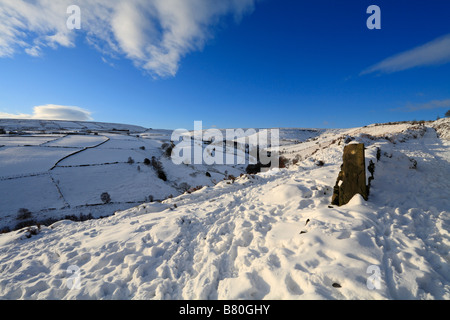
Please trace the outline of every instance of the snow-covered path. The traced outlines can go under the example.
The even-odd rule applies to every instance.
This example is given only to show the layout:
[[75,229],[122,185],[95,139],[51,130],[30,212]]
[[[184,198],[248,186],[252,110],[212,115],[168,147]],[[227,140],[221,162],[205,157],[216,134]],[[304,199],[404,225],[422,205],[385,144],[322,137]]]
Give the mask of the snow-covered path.
[[[400,299],[449,297],[450,293],[449,285],[450,281],[450,179],[450,145],[448,141],[436,139],[436,132],[429,128],[422,139],[413,139],[401,144],[381,146],[382,150],[387,149],[388,154],[391,158],[382,157],[373,185],[373,201],[379,205],[378,216],[380,229],[377,235],[377,242],[384,252],[383,261],[386,283],[391,297]],[[403,170],[412,163],[405,156],[417,160],[417,169]],[[377,181],[378,174],[383,177],[383,181]]]
[[[244,176],[233,181],[222,181],[216,185],[158,203],[146,204],[118,213],[108,218],[80,223],[61,221],[28,238],[26,231],[0,235],[0,297],[7,299],[347,299],[450,299],[449,249],[450,245],[450,191],[448,179],[450,175],[450,145],[436,137],[434,130],[428,129],[424,136],[395,144],[382,140],[366,141],[368,158],[374,159],[375,149],[379,146],[382,155],[376,166],[369,202],[356,195],[347,206],[337,207],[329,205],[333,186],[339,170],[343,146],[336,143],[317,153],[326,164],[318,168],[310,158],[286,170],[272,171],[255,176]],[[410,158],[417,160],[417,168],[412,170]],[[73,288],[74,279],[80,279],[79,288]]]

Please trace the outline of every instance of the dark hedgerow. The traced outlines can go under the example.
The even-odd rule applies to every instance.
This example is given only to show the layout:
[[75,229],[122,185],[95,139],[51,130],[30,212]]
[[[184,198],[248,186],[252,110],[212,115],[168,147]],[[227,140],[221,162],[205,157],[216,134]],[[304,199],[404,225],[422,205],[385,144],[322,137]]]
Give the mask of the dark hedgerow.
[[24,229],[22,228],[30,227],[36,225],[37,225],[37,221],[33,219],[32,220],[28,220],[20,222],[16,225],[14,229],[17,230]]
[[167,181],[167,177],[165,172],[164,171],[162,164],[159,160],[157,160],[155,156],[153,156],[151,162],[152,167],[153,167],[157,174],[158,178],[164,181]]
[[167,181],[167,177],[164,171],[160,170],[158,171],[157,172],[158,178],[164,181]]
[[162,164],[159,160],[158,161],[154,155],[151,160],[147,158],[144,159],[144,164],[148,166],[152,166],[156,172],[159,179],[164,180],[162,181],[167,181],[167,177],[164,171]]
[[66,215],[64,219],[76,222],[82,222],[95,219],[94,218],[93,215],[90,213],[86,215],[80,213],[80,215],[78,216],[74,214],[72,215]]

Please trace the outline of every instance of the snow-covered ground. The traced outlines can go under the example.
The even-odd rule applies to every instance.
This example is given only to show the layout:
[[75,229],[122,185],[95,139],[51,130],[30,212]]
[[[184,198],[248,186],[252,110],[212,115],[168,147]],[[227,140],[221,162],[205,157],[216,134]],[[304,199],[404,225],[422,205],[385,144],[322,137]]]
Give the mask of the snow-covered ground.
[[[13,230],[24,225],[24,221],[18,218],[18,210],[27,208],[31,213],[31,222],[43,224],[70,216],[86,216],[99,217],[112,215],[115,211],[127,209],[152,199],[161,200],[183,193],[187,188],[214,184],[223,179],[227,174],[240,175],[246,167],[240,166],[218,166],[211,168],[204,166],[175,166],[170,160],[163,156],[162,144],[170,142],[172,130],[156,130],[127,125],[87,122],[19,120],[0,120],[0,127],[9,134],[0,135],[0,191],[2,198],[0,205],[0,230]],[[158,178],[157,173],[152,167],[144,164],[144,159],[157,158],[163,165],[164,171],[168,179],[164,181]],[[111,196],[111,203],[102,203],[101,196],[105,191]]]
[[[21,120],[0,120],[0,128],[9,133],[0,135],[0,192],[4,196],[0,208],[0,231],[7,229],[11,230],[22,227],[24,222],[17,218],[19,209],[28,209],[31,213],[33,223],[46,223],[69,216],[88,216],[99,217],[112,215],[116,210],[123,210],[146,202],[150,199],[161,200],[184,193],[187,188],[202,186],[212,186],[229,175],[238,176],[245,171],[245,165],[193,165],[189,164],[177,165],[163,155],[162,145],[171,141],[172,130],[147,129],[136,126],[90,122]],[[282,129],[285,144],[290,139],[295,142],[309,138],[311,134],[317,135],[320,130],[290,129]],[[152,167],[144,164],[145,159],[153,158],[160,160],[168,181],[161,181]],[[225,152],[245,158],[244,150],[235,150],[232,142]],[[101,196],[105,191],[111,196],[111,203],[102,203]],[[204,149],[207,145],[201,141],[194,141]],[[218,147],[216,154],[225,158]]]
[[[446,140],[448,118],[423,125],[413,124],[379,125],[322,133],[284,146],[283,155],[296,162],[285,169],[276,169],[256,175],[244,175],[234,180],[219,180],[191,194],[184,194],[159,202],[145,203],[105,218],[83,222],[59,221],[49,226],[33,227],[0,235],[0,297],[7,299],[450,299],[450,141]],[[362,142],[366,144],[366,165],[370,159],[376,164],[368,202],[357,195],[345,207],[330,206],[331,195],[342,161],[343,146],[353,141]],[[83,191],[68,190],[73,185],[93,194],[94,177],[83,181],[83,176],[100,176],[105,190],[109,172],[109,166],[94,166],[56,168],[50,173],[59,183],[62,194],[78,194]],[[175,182],[195,171],[198,176],[208,168],[190,165],[170,166],[167,158],[163,164]],[[126,196],[137,177],[128,171],[129,181],[119,181],[119,177],[109,177],[118,184],[110,198]],[[136,165],[121,163],[119,171]],[[45,175],[20,179],[44,179]],[[4,180],[19,185],[20,180]],[[318,167],[317,160],[323,161],[324,165]],[[68,172],[83,168],[91,170]],[[67,195],[66,202],[74,201]]]

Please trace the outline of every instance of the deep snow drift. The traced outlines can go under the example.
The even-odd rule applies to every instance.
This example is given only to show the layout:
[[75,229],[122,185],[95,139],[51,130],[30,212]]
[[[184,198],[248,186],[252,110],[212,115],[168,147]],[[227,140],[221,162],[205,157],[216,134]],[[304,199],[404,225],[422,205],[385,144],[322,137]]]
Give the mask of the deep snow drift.
[[[147,203],[103,219],[83,222],[59,221],[48,227],[32,228],[0,235],[0,297],[7,299],[450,299],[450,142],[438,136],[444,137],[446,119],[424,125],[410,124],[377,125],[323,134],[306,142],[285,146],[284,155],[296,161],[289,168],[223,181],[190,194],[184,194],[161,202]],[[366,146],[366,166],[371,159],[376,165],[368,202],[357,195],[343,207],[330,206],[332,191],[341,164],[343,146],[353,141],[363,142]],[[317,166],[317,160],[323,161],[324,166]]]

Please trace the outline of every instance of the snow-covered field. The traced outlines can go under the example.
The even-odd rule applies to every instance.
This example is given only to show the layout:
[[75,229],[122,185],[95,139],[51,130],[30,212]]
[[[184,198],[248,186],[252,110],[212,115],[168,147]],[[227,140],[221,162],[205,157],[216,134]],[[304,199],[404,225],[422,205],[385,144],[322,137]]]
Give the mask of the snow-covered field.
[[16,176],[35,175],[46,172],[52,168],[58,160],[75,152],[79,149],[69,147],[65,148],[49,148],[37,146],[32,146],[30,147],[6,147],[0,148],[0,179],[8,179]]
[[[176,166],[168,159],[160,158],[168,174],[168,182],[157,179],[154,171],[138,163],[128,164],[127,159],[140,143],[132,143],[132,148],[123,152],[124,145],[116,140],[117,148],[107,149],[109,141],[101,145],[102,149],[120,151],[110,159],[121,163],[112,165],[78,166],[86,161],[72,162],[72,156],[62,161],[52,170],[40,165],[41,174],[0,180],[0,191],[12,198],[19,193],[21,184],[29,185],[24,191],[30,201],[23,204],[33,211],[32,205],[47,202],[36,195],[44,190],[57,189],[64,197],[49,196],[49,202],[56,203],[55,207],[94,204],[108,187],[113,201],[143,201],[136,206],[102,219],[77,222],[65,220],[46,226],[28,228],[0,235],[0,296],[4,299],[450,299],[450,141],[447,141],[449,118],[424,124],[375,125],[345,130],[321,131],[315,135],[297,139],[289,135],[289,141],[281,149],[283,155],[296,162],[285,169],[276,169],[255,175],[243,175],[234,180],[223,180],[224,172],[238,176],[239,168],[184,165]],[[368,202],[357,195],[345,207],[330,206],[331,195],[342,161],[343,146],[352,141],[363,142],[366,146],[366,165],[370,159],[376,164]],[[161,202],[145,203],[145,195],[157,190],[173,192],[187,176],[191,185],[196,182],[206,187],[193,193],[177,194]],[[14,200],[1,201],[0,210],[15,213]],[[163,136],[149,131],[136,138],[164,141]],[[73,159],[85,152],[100,150],[100,146],[78,152]],[[158,151],[150,146],[144,150],[151,153]],[[33,191],[33,183],[42,189]],[[2,223],[9,220],[2,215]],[[319,159],[325,165],[317,166]],[[208,169],[211,178],[204,174]]]
[[[91,216],[96,217],[109,216],[118,210],[123,210],[149,201],[149,199],[160,200],[181,194],[191,187],[213,185],[229,174],[238,176],[245,170],[244,166],[226,165],[210,166],[176,165],[163,155],[162,144],[170,142],[172,131],[148,129],[126,125],[89,122],[0,120],[0,127],[9,133],[0,135],[0,189],[2,196],[0,211],[0,230],[13,230],[23,225],[24,221],[18,218],[18,210],[27,208],[31,213],[31,222],[43,224],[70,216]],[[168,181],[161,180],[152,166],[144,164],[145,158],[150,160],[154,157],[160,160]],[[107,192],[112,200],[105,204],[101,198],[101,194]]]

